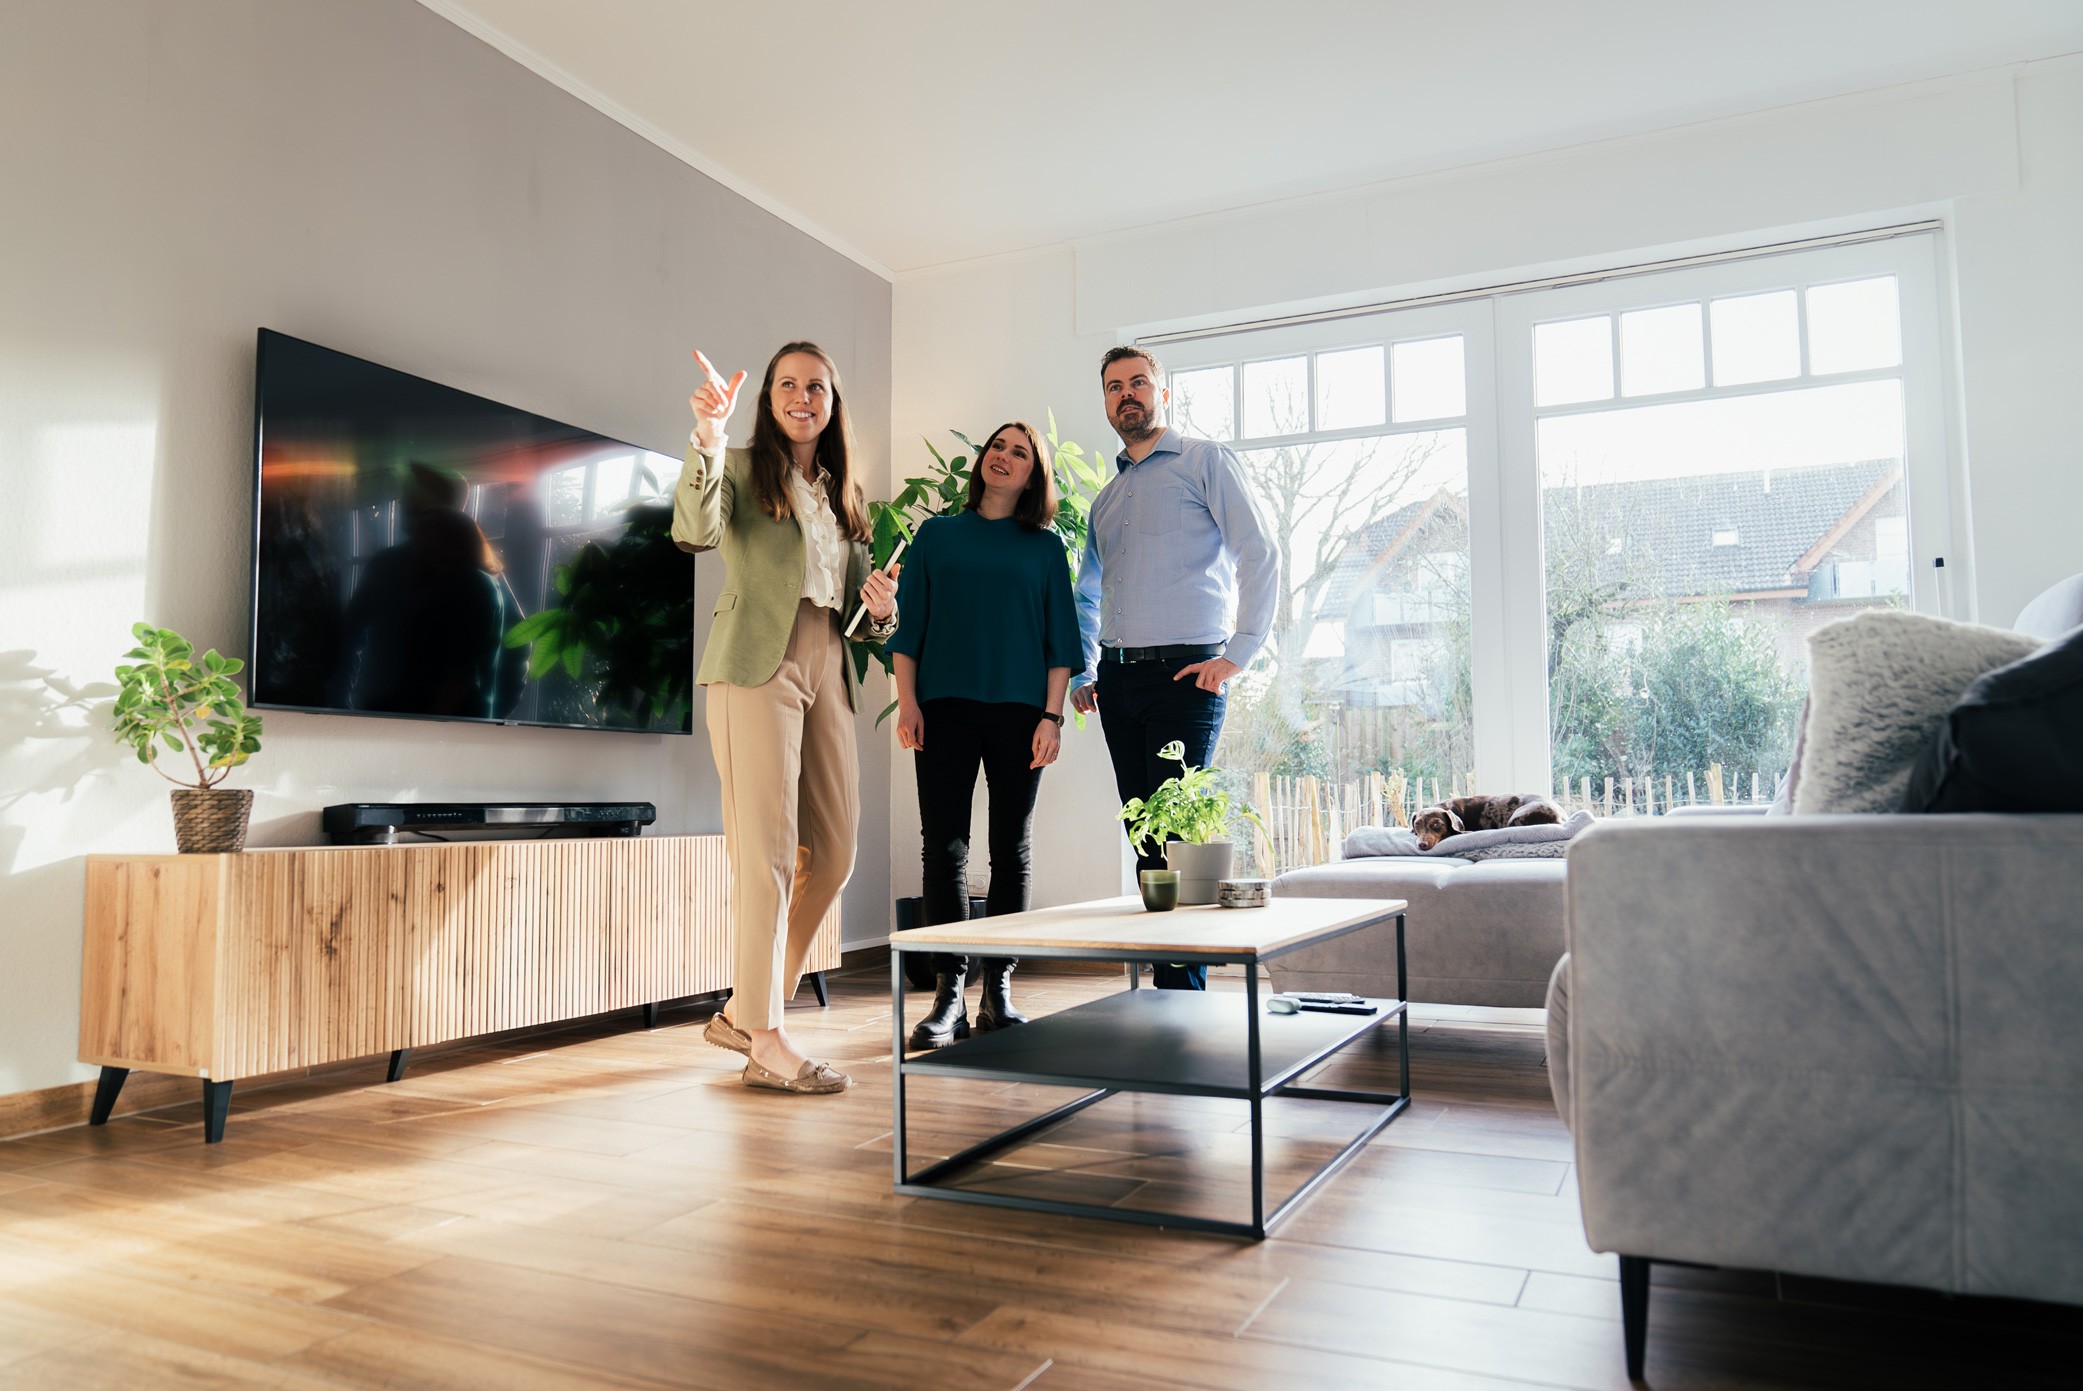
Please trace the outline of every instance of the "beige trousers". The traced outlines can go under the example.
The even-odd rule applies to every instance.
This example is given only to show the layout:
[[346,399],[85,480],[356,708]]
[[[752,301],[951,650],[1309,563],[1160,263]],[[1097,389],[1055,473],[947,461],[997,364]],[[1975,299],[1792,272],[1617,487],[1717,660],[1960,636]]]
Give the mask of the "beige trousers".
[[731,878],[734,978],[729,1016],[741,1030],[779,1027],[785,1001],[796,992],[814,936],[853,871],[859,818],[858,758],[842,663],[847,659],[832,610],[802,601],[785,654],[773,678],[754,688],[718,682],[706,686],[707,725],[721,782],[726,854]]

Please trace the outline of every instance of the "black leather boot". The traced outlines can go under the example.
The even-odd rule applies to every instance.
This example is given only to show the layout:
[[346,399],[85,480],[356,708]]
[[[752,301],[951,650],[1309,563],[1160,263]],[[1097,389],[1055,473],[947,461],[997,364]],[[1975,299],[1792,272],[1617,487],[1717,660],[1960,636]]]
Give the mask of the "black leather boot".
[[975,1028],[980,1033],[1027,1023],[1029,1018],[1016,1010],[1010,1001],[1010,980],[1017,963],[1017,959],[984,959],[978,966],[982,990]]
[[964,957],[946,957],[941,960],[936,976],[935,995],[930,1011],[916,1024],[909,1037],[909,1047],[913,1049],[937,1049],[968,1037],[971,1031],[963,996],[967,962]]

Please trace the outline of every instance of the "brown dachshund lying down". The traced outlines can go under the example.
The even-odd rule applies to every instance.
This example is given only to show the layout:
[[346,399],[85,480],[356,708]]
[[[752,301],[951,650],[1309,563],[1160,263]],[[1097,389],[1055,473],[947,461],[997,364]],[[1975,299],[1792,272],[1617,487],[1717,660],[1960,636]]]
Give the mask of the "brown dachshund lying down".
[[1451,799],[1423,810],[1412,820],[1411,827],[1421,849],[1430,850],[1441,841],[1458,834],[1534,824],[1559,824],[1563,819],[1557,807],[1543,795],[1472,795]]

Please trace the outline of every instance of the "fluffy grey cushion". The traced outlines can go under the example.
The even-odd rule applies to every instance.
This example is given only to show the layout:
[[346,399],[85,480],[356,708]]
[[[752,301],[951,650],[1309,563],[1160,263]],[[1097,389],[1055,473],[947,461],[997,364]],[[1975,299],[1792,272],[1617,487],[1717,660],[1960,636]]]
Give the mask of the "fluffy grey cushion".
[[1810,695],[1793,810],[1797,815],[1894,812],[1901,806],[1914,766],[1930,745],[1949,710],[1979,675],[2031,655],[2040,643],[2008,631],[1893,610],[1873,610],[1823,626],[1810,635]]

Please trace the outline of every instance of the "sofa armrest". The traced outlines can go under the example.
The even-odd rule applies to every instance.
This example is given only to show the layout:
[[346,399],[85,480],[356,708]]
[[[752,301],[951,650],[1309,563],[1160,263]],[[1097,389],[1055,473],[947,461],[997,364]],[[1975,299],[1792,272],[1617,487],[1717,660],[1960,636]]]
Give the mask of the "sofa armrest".
[[1587,1235],[1598,1249],[1963,1291],[2083,1302],[2083,1265],[2066,1258],[2083,1240],[2083,817],[1978,816],[1757,818],[1601,825],[1569,852],[1571,1126],[1577,1142]]

